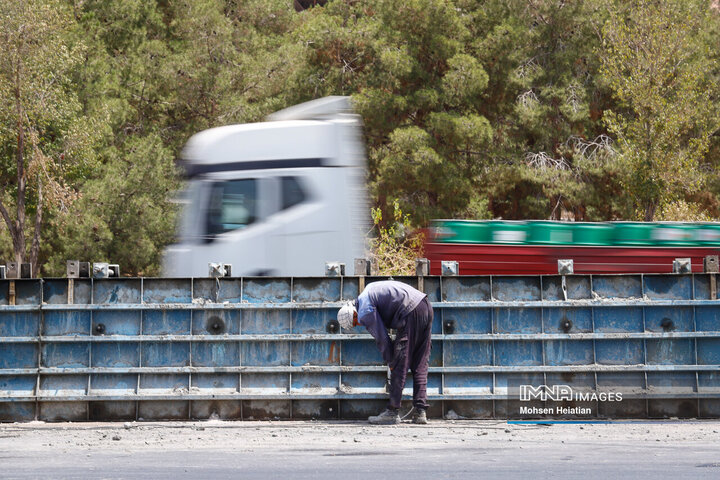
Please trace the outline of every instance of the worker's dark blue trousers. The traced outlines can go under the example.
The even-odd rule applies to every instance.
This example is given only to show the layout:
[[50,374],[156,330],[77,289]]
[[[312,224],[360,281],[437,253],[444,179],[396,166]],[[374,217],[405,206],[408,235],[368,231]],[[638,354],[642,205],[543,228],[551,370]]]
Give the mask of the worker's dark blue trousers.
[[405,385],[408,369],[413,373],[413,406],[418,409],[428,409],[427,392],[427,380],[429,359],[431,351],[431,333],[433,317],[433,309],[426,297],[406,318],[405,326],[398,329],[394,346],[394,356],[390,366],[391,370],[390,393],[389,407],[396,409],[400,407],[402,392]]

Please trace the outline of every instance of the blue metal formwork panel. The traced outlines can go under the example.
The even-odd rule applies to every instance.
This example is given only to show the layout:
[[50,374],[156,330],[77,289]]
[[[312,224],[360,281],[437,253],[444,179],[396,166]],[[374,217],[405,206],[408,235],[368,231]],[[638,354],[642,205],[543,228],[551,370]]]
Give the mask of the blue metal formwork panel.
[[469,394],[492,394],[494,389],[494,379],[491,373],[482,374],[465,372],[460,372],[456,373],[446,373],[444,376],[444,393],[456,395]]
[[138,376],[131,374],[94,374],[90,376],[90,385],[91,393],[95,395],[124,396],[130,396],[136,392],[138,385]]
[[339,386],[338,381],[338,376],[331,373],[297,373],[292,376],[291,392],[302,394],[318,394],[323,393],[332,395],[336,393]]
[[594,308],[594,329],[596,332],[611,333],[619,333],[644,332],[644,313],[642,307],[604,306]]
[[193,299],[201,302],[230,303],[240,303],[242,300],[242,279],[236,278],[199,278],[193,279]]
[[193,311],[192,320],[192,335],[237,335],[241,332],[242,316],[242,311],[235,309],[231,310],[227,309],[221,310],[197,310]]
[[188,335],[191,331],[191,310],[161,309],[159,310],[144,310],[142,316],[142,335]]
[[565,292],[563,289],[563,277],[558,275],[541,277],[542,285],[542,298],[545,300],[555,301],[566,300],[575,300],[592,299],[591,281],[591,277],[586,275],[579,275],[565,276]]
[[333,309],[326,309],[308,309],[296,310],[293,312],[292,333],[303,334],[317,334],[334,333],[332,326],[336,318],[337,312]]
[[[39,419],[49,421],[156,419],[364,418],[384,408],[387,400],[388,369],[372,339],[362,326],[339,332],[336,316],[342,300],[355,298],[363,286],[386,277],[343,277],[151,279],[63,279],[0,281],[0,421]],[[720,417],[720,301],[714,298],[710,274],[683,275],[633,275],[413,277],[395,278],[427,292],[435,313],[427,390],[432,404],[428,414],[456,419],[519,416],[519,386],[571,388],[586,395],[622,391],[627,398],[617,403],[586,400],[553,402],[531,401],[525,405],[590,407],[593,418]],[[413,383],[409,373],[402,406],[409,409]]]
[[697,348],[697,363],[700,365],[720,365],[720,338],[700,338],[696,340]]
[[92,330],[91,312],[86,310],[50,310],[43,313],[44,320],[43,323],[43,330],[42,334],[45,336],[64,336],[68,335],[89,336]]
[[239,346],[237,342],[218,341],[194,342],[191,349],[192,361],[192,366],[207,367],[229,367],[237,365],[240,357],[239,352]]
[[681,275],[673,277],[665,275],[644,275],[644,293],[650,300],[688,300],[693,299],[693,277],[689,275]]
[[291,310],[279,309],[271,310],[243,310],[241,330],[243,334],[266,334],[270,335],[287,334],[291,333]]
[[720,301],[717,305],[704,305],[695,307],[695,327],[697,331],[720,331]]
[[543,332],[548,333],[564,334],[571,333],[589,333],[593,332],[593,312],[591,308],[587,307],[559,307],[544,310],[543,327]]
[[140,375],[139,388],[141,394],[148,395],[157,394],[161,395],[171,393],[179,393],[188,392],[190,387],[188,376],[179,374],[145,374]]
[[156,304],[173,303],[192,303],[192,279],[151,279],[143,279],[143,287],[142,294],[144,303]]
[[0,343],[0,369],[29,369],[38,367],[38,345],[25,343]]
[[541,291],[541,277],[537,276],[528,277],[522,276],[492,277],[492,297],[500,301],[513,302],[542,300]]
[[491,299],[491,282],[490,277],[470,277],[464,276],[462,277],[447,277],[442,279],[442,293],[441,297],[443,301],[487,301]]
[[72,397],[86,395],[88,387],[88,378],[84,375],[44,375],[40,377],[40,387],[39,396],[68,397]]
[[340,341],[307,341],[293,342],[291,352],[292,366],[315,366],[340,365]]
[[245,366],[286,366],[290,365],[290,345],[288,342],[268,341],[259,341],[255,342],[241,342],[240,347],[240,365]]
[[693,290],[694,296],[692,297],[696,300],[712,300],[711,287],[711,278],[715,274],[696,274],[692,276],[693,278]]
[[142,366],[147,367],[181,367],[190,365],[190,344],[187,342],[166,342],[145,342],[141,344],[141,352]]
[[[492,311],[488,308],[483,309],[473,308],[456,308],[444,307],[435,309],[435,318],[433,324],[433,334],[439,334],[444,332],[446,334],[488,334],[493,332],[492,327]],[[442,317],[441,324],[438,317]]]
[[238,374],[232,373],[197,373],[192,375],[192,387],[201,391],[213,394],[233,394],[237,392],[239,388],[239,382],[240,378]]
[[321,277],[317,278],[293,278],[293,287],[292,300],[299,303],[308,302],[335,302],[341,299],[342,278],[338,277]]
[[137,304],[141,303],[141,279],[104,279],[93,281],[93,304]]
[[35,402],[0,402],[0,422],[20,422],[31,421],[36,418],[36,406]]
[[543,365],[543,346],[541,341],[526,341],[506,340],[495,342],[494,355],[495,365],[510,366],[536,366]]
[[645,330],[651,332],[690,332],[695,331],[693,307],[686,307],[678,306],[671,309],[664,307],[645,307]]
[[438,302],[442,300],[442,295],[441,282],[440,277],[423,277],[423,286],[422,291],[427,294],[427,297],[430,302]]
[[90,366],[90,342],[76,342],[70,343],[64,342],[62,343],[46,343],[42,345],[42,357],[41,366],[49,368],[81,368]]
[[40,312],[12,312],[14,311],[4,312],[0,311],[0,337],[18,337],[37,336],[39,332]]
[[140,344],[132,342],[101,342],[91,344],[92,367],[118,368],[122,369],[140,366]]
[[643,294],[643,280],[641,275],[595,275],[592,277],[593,293],[601,298],[642,298]]
[[594,355],[593,342],[589,341],[563,340],[550,340],[544,342],[545,365],[557,366],[566,365],[590,365],[595,363]]
[[96,335],[121,335],[125,336],[134,335],[140,335],[141,331],[141,310],[126,310],[94,310],[92,316],[93,320],[93,333]]
[[493,343],[488,341],[482,342],[457,340],[459,341],[446,341],[444,344],[444,357],[443,366],[486,366],[493,365]]
[[343,341],[341,345],[342,365],[358,366],[383,365],[383,360],[373,340],[351,340],[349,341]]
[[244,280],[243,285],[243,301],[250,303],[288,303],[291,299],[291,283],[290,279],[265,278],[249,278]]
[[10,292],[10,287],[11,281],[14,285],[15,291],[14,305],[39,305],[42,300],[42,285],[41,280],[26,279],[20,280],[0,280],[0,305],[11,305]]
[[494,310],[494,332],[500,334],[538,334],[542,332],[542,310],[539,308],[528,308],[519,307],[515,308],[498,308]]
[[695,364],[695,345],[693,339],[669,339],[658,339],[646,340],[647,356],[647,364],[652,365],[691,365]]
[[645,363],[645,353],[642,339],[618,339],[616,340],[604,339],[595,341],[595,349],[596,363],[599,365],[641,365]]
[[48,304],[68,304],[70,299],[72,299],[72,304],[81,305],[91,304],[92,287],[90,279],[45,279],[43,282],[43,303]]

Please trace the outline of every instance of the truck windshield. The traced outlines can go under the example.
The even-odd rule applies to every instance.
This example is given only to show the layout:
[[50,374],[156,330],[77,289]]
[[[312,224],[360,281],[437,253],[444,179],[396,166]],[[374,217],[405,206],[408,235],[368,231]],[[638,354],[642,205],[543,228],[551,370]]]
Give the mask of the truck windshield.
[[208,208],[207,223],[207,235],[215,235],[242,228],[256,221],[257,217],[257,179],[241,179],[214,183],[211,190]]

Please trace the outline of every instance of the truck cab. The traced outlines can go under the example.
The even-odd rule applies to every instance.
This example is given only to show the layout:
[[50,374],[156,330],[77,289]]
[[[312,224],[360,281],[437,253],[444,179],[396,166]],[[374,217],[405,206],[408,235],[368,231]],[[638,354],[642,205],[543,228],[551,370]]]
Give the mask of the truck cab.
[[233,276],[308,276],[323,275],[326,262],[342,262],[352,266],[353,259],[363,256],[365,249],[364,239],[369,227],[369,212],[365,183],[366,167],[360,118],[351,112],[349,97],[327,97],[288,108],[271,115],[266,122],[218,127],[201,132],[190,138],[182,153],[182,159],[188,179],[187,187],[182,197],[183,208],[178,229],[178,242],[166,248],[163,265],[164,275],[171,277],[208,276],[208,263],[231,263]]

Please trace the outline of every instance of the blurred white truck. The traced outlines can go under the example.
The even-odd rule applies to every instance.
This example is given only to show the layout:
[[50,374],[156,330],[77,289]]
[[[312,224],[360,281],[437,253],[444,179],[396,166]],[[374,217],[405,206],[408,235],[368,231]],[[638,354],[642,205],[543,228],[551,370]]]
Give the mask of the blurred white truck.
[[369,210],[365,185],[366,165],[360,118],[352,112],[348,97],[326,97],[285,109],[269,116],[267,122],[219,127],[201,132],[190,138],[181,155],[188,178],[187,188],[181,198],[184,204],[179,225],[177,243],[166,248],[162,273],[169,277],[208,276],[208,263],[232,264],[232,276],[309,276],[324,275],[326,262],[344,262],[349,270],[354,259],[364,257],[366,236],[369,226]]

